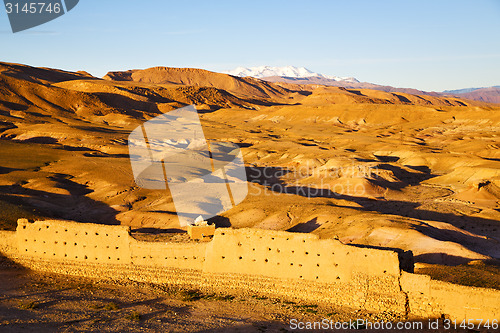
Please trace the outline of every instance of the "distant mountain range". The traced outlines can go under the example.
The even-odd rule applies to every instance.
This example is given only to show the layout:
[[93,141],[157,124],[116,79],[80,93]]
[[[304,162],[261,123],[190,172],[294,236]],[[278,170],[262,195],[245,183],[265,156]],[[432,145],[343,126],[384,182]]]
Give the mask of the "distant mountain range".
[[470,99],[480,101],[491,103],[500,103],[500,86],[494,86],[490,87],[474,88],[470,88],[455,90],[447,90],[443,92],[443,94],[456,96],[458,97]]
[[455,90],[446,90],[442,92],[444,93],[452,94],[456,94],[469,93],[478,90],[494,88],[500,88],[500,86],[494,86],[490,87],[472,88],[459,89]]
[[344,77],[330,76],[317,73],[311,71],[304,67],[287,66],[283,67],[261,66],[259,67],[250,67],[252,68],[238,67],[233,70],[224,73],[228,74],[241,77],[249,76],[262,79],[263,78],[272,77],[279,76],[277,77],[296,78],[314,78],[330,80],[337,82],[351,82],[356,83],[360,81],[352,77]]
[[283,67],[261,66],[252,68],[240,67],[224,72],[234,76],[243,77],[253,77],[272,82],[282,82],[292,84],[306,85],[307,84],[333,86],[358,89],[373,89],[388,92],[400,92],[420,95],[443,96],[452,96],[480,101],[490,103],[500,103],[500,86],[487,87],[481,88],[469,88],[454,90],[446,90],[442,92],[430,92],[409,88],[402,88],[382,85],[366,82],[361,82],[353,77],[340,77],[321,74],[313,72],[304,67],[287,66]]

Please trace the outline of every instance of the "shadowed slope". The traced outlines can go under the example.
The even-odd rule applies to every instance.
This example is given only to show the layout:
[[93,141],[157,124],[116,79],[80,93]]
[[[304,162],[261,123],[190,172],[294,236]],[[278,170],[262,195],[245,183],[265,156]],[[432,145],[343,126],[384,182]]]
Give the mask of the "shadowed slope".
[[199,87],[213,87],[224,90],[242,98],[253,99],[282,100],[291,92],[289,90],[265,81],[249,77],[247,78],[241,78],[225,74],[218,73],[200,69],[186,68],[154,67],[149,69],[139,70],[131,70],[124,72],[109,72],[103,79],[118,81],[129,81],[158,84],[168,84],[187,85]]

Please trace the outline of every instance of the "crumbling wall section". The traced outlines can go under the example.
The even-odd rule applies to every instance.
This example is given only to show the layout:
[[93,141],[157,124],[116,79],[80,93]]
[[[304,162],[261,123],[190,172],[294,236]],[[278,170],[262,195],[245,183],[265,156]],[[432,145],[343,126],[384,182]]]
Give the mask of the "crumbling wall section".
[[367,276],[382,277],[399,277],[400,273],[399,266],[398,253],[391,251],[383,251],[344,245],[340,241],[332,239],[320,240],[317,235],[253,229],[217,229],[213,240],[208,246],[204,270],[211,272],[228,273],[255,274],[279,278],[287,278],[302,279],[328,283],[351,283],[354,275],[360,273]]
[[184,288],[194,288],[225,293],[257,294],[379,312],[386,311],[417,318],[423,318],[447,316],[452,319],[498,319],[500,315],[500,290],[467,287],[431,280],[429,276],[401,272],[398,252],[350,246],[333,239],[323,240],[314,235],[251,229],[217,229],[213,241],[206,243],[170,243],[138,241],[131,237],[129,227],[77,223],[66,221],[39,221],[29,224],[27,220],[19,220],[16,232],[0,230],[0,253],[22,265],[35,270],[116,280],[129,280],[152,283],[163,283]]
[[95,263],[124,264],[131,262],[130,244],[130,228],[125,226],[113,226],[93,224],[79,223],[67,221],[38,221],[34,223],[30,223],[26,220],[19,220],[16,232],[18,248],[19,253],[25,256],[29,256],[55,260],[89,262]]
[[423,275],[411,274],[403,272],[401,278],[401,288],[408,296],[409,313],[416,317],[439,317],[443,316],[448,317],[453,320],[463,320],[500,319],[500,291],[491,289],[471,287],[433,280],[428,275]]
[[131,239],[130,245],[131,253],[131,262],[136,265],[143,266],[169,267],[176,268],[200,270],[202,269],[205,258],[206,247],[207,243],[170,243],[150,242],[136,241],[135,239]]

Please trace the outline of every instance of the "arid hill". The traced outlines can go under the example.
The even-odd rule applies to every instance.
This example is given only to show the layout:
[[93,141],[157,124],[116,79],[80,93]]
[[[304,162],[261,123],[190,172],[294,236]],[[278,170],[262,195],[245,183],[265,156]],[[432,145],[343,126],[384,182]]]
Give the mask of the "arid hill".
[[264,77],[262,80],[268,81],[284,87],[295,87],[296,90],[310,90],[322,85],[324,86],[341,87],[348,89],[367,89],[378,90],[391,93],[403,93],[417,95],[423,95],[437,97],[448,97],[452,96],[456,98],[472,100],[488,103],[500,103],[500,88],[496,87],[473,89],[471,91],[460,93],[446,92],[431,92],[408,88],[401,88],[376,84],[365,82],[360,82],[338,81],[322,77],[310,77],[298,78],[275,76],[270,77]]
[[107,116],[111,118],[121,118],[122,121],[144,119],[178,107],[182,105],[195,104],[204,109],[227,107],[251,107],[250,103],[223,90],[212,87],[173,85],[154,86],[150,84],[145,84],[102,80],[85,74],[46,69],[14,64],[0,63],[0,91],[2,95],[0,102],[7,108],[22,112],[27,109],[34,111],[72,117],[76,115],[80,117]]
[[411,94],[439,96],[439,93],[431,92],[427,92],[415,89],[409,88],[396,88],[391,86],[387,86],[381,85],[365,82],[360,82],[338,81],[322,77],[303,77],[297,78],[274,76],[262,78],[263,80],[275,83],[285,83],[301,85],[321,85],[337,87],[341,87],[351,89],[370,89],[379,90],[387,92],[401,92]]
[[[147,69],[116,72],[109,72],[103,79],[115,81],[128,81],[161,85],[187,85],[199,87],[213,87],[227,91],[234,95],[259,105],[265,102],[269,104],[283,104],[304,103],[309,104],[311,100],[319,98],[323,104],[327,102],[332,103],[416,104],[421,105],[482,105],[468,100],[461,100],[457,97],[442,96],[437,93],[431,93],[413,89],[396,88],[388,86],[383,86],[362,82],[354,82],[350,83],[338,82],[324,78],[293,78],[269,77],[262,80],[250,77],[243,78],[199,69],[185,68],[155,67]],[[376,93],[377,89],[385,93]],[[303,99],[312,93],[313,96]]]
[[500,146],[500,108],[494,105],[452,97],[440,97],[376,90],[266,82],[193,69],[154,68],[150,70],[109,73],[106,80],[77,73],[0,62],[0,154],[4,157],[0,163],[0,219],[4,228],[12,228],[19,217],[38,218],[54,217],[78,221],[129,225],[138,230],[172,231],[179,227],[172,199],[168,191],[142,189],[135,184],[128,157],[127,137],[134,128],[155,116],[185,105],[195,104],[199,110],[205,136],[209,140],[238,143],[241,147],[250,181],[248,197],[238,206],[211,220],[219,226],[247,227],[315,233],[324,238],[336,237],[345,243],[412,250],[419,262],[454,264],[500,258]]
[[157,84],[161,85],[168,84],[187,85],[197,87],[213,87],[224,90],[241,98],[253,100],[267,100],[272,101],[284,99],[290,92],[289,90],[265,81],[249,77],[245,78],[241,78],[225,74],[218,73],[200,69],[186,68],[156,67],[142,70],[131,70],[123,72],[110,72],[105,75],[103,79],[117,81],[128,81]]
[[488,88],[482,88],[468,92],[455,95],[460,98],[464,98],[492,103],[500,103],[500,88],[496,87],[492,87]]

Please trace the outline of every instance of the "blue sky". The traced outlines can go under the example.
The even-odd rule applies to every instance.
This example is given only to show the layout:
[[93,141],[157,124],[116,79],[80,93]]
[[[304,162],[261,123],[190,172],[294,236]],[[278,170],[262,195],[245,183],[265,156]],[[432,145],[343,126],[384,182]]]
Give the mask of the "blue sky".
[[239,66],[303,66],[313,71],[329,75],[353,76],[361,81],[433,91],[471,87],[500,85],[500,0],[366,1],[277,1],[235,1],[80,0],[79,4],[67,14],[51,22],[24,32],[12,34],[5,11],[0,9],[0,60],[70,70],[85,70],[96,76],[103,76],[107,71],[146,68],[154,66],[193,67],[217,71],[227,70]]

